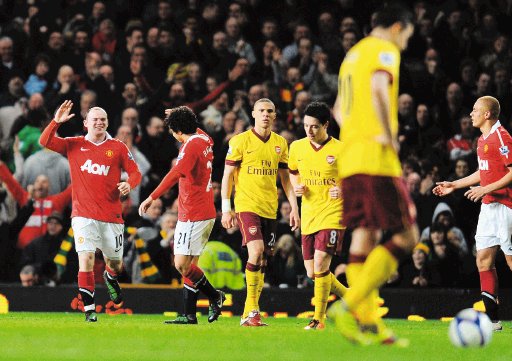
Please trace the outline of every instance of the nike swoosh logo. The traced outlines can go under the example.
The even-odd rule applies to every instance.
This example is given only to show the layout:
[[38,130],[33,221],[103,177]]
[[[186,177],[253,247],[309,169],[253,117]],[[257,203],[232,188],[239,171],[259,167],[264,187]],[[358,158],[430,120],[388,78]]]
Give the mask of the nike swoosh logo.
[[248,149],[247,154],[249,154],[255,151],[256,150],[251,150],[249,151]]
[[89,151],[90,149],[85,148],[81,147],[80,150],[83,151]]

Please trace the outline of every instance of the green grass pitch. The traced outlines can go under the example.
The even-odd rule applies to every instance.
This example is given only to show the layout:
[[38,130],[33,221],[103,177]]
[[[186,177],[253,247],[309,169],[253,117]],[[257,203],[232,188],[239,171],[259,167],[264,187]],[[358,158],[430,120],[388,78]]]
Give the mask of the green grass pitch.
[[494,334],[490,346],[480,349],[457,349],[450,344],[447,334],[448,323],[439,321],[416,322],[401,320],[387,320],[388,325],[399,335],[410,339],[410,347],[403,349],[392,346],[355,346],[347,342],[338,334],[333,325],[328,323],[324,331],[306,331],[302,329],[309,320],[293,318],[266,319],[270,327],[250,328],[239,327],[239,317],[221,317],[216,323],[208,324],[205,316],[199,318],[199,325],[167,325],[162,323],[167,317],[160,315],[116,315],[98,314],[99,321],[95,324],[85,323],[81,313],[26,313],[13,312],[0,316],[0,360],[167,360],[257,360],[261,361],[282,360],[344,360],[423,360],[457,361],[482,360],[512,360],[512,322],[505,322],[503,332]]

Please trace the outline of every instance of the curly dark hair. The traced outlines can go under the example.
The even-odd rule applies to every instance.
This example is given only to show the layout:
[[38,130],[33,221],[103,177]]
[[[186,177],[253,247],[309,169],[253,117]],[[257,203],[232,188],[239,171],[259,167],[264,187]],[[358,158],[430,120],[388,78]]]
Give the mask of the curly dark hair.
[[306,109],[305,110],[305,115],[307,115],[319,120],[319,122],[323,125],[325,125],[331,118],[331,112],[329,107],[326,103],[320,102],[316,102],[316,101],[307,105]]
[[168,116],[164,119],[164,124],[168,127],[174,132],[181,132],[184,134],[194,134],[199,126],[197,118],[195,114],[189,107],[185,106],[178,106],[180,107],[173,108]]

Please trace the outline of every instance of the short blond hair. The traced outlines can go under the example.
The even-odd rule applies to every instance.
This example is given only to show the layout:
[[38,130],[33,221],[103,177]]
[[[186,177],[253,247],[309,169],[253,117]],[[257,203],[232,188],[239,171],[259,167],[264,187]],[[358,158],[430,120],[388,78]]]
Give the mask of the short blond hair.
[[494,120],[499,118],[500,112],[500,104],[498,100],[494,97],[490,96],[484,96],[477,99],[480,100],[484,103],[486,110],[490,112],[491,114],[490,118]]

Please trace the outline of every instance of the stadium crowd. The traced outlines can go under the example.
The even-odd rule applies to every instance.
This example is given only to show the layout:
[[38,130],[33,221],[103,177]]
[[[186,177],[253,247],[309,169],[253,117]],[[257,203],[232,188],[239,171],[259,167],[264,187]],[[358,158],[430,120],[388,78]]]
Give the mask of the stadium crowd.
[[[266,96],[276,104],[278,116],[273,129],[290,143],[305,136],[303,121],[304,109],[311,101],[322,101],[332,106],[337,93],[338,69],[347,51],[371,29],[375,11],[382,1],[331,0],[245,1],[158,0],[146,1],[121,0],[113,1],[70,0],[53,1],[4,1],[0,6],[0,182],[0,282],[21,282],[25,285],[76,282],[77,259],[73,249],[72,234],[68,234],[71,196],[69,169],[65,157],[39,146],[39,136],[59,105],[66,99],[73,100],[75,118],[59,128],[60,137],[83,134],[82,120],[92,105],[104,108],[110,116],[109,134],[127,144],[143,176],[142,184],[123,202],[126,227],[124,282],[179,283],[179,274],[170,262],[174,231],[177,220],[177,186],[154,202],[142,218],[136,213],[140,203],[157,186],[176,159],[179,146],[163,125],[164,109],[187,104],[197,115],[204,129],[214,139],[213,188],[218,218],[210,239],[229,245],[234,252],[225,251],[236,266],[232,277],[240,277],[246,255],[241,248],[241,232],[237,229],[225,230],[220,224],[221,210],[220,187],[229,139],[252,126],[251,110],[255,101]],[[464,198],[464,189],[442,199],[431,194],[436,181],[461,179],[476,169],[476,140],[480,134],[473,129],[469,113],[478,96],[493,95],[502,105],[501,124],[512,130],[511,46],[510,41],[512,7],[510,1],[474,0],[414,1],[415,31],[402,58],[399,105],[399,136],[403,175],[418,211],[421,242],[388,286],[405,287],[479,287],[474,254],[474,236],[480,206]],[[275,254],[265,281],[274,286],[291,287],[312,285],[304,269],[300,248],[300,234],[288,225],[291,206],[281,191]],[[99,256],[95,264],[98,283],[103,283],[101,268],[105,266]],[[343,278],[344,258],[334,264],[336,274]],[[328,133],[337,138],[340,131],[332,120]],[[499,273],[507,268],[502,258],[497,263]]]

